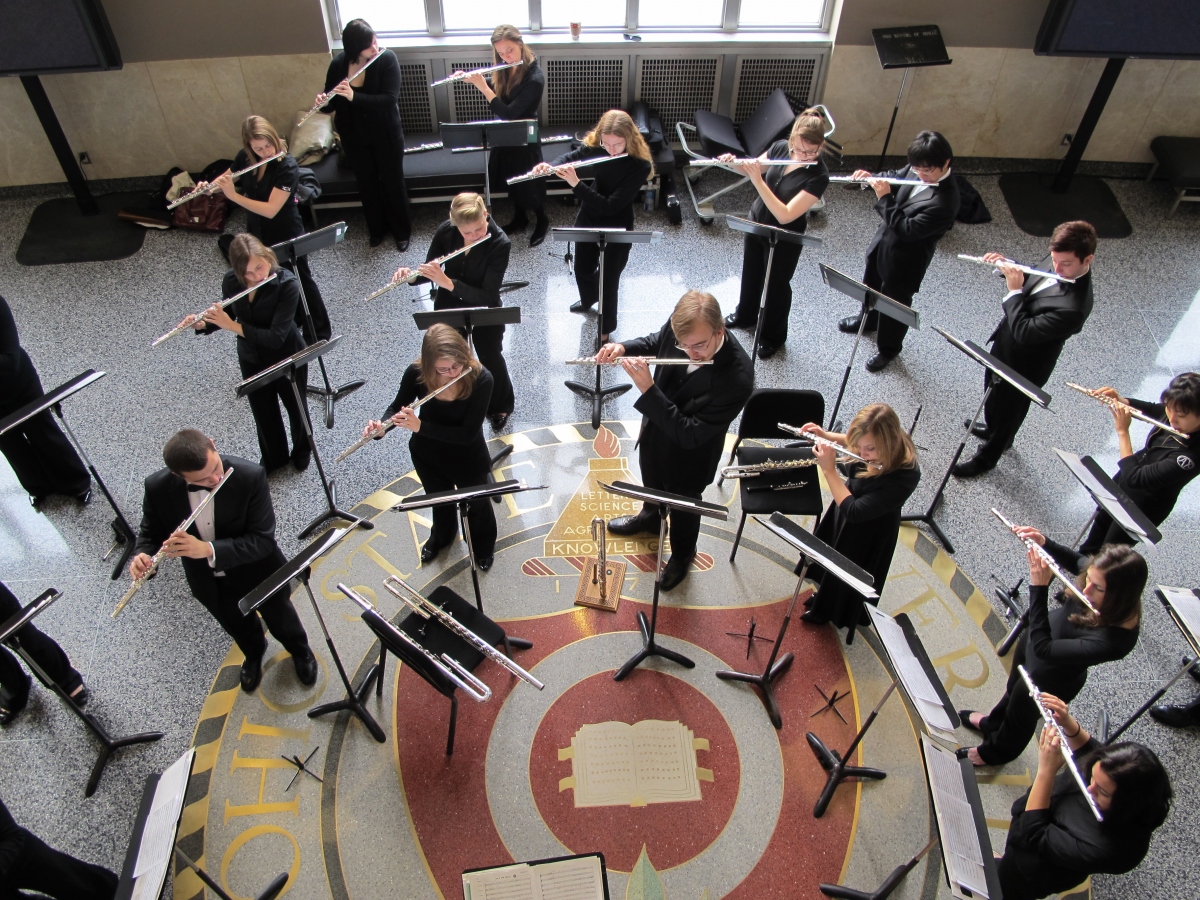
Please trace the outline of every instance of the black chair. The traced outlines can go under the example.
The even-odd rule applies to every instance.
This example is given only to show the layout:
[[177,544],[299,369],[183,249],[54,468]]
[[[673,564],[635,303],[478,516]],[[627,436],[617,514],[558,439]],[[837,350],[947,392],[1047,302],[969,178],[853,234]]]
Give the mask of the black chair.
[[[483,655],[435,619],[426,620],[411,612],[397,626],[436,656],[447,653],[469,671],[474,671],[484,659]],[[428,595],[428,599],[445,610],[456,620],[493,646],[503,645],[506,635],[502,628],[447,586],[440,586]],[[458,708],[457,687],[428,661],[424,656],[406,646],[392,649],[403,663],[409,666],[438,692],[450,699],[451,707],[446,754],[450,756],[453,752]]]
[[[816,465],[790,469],[783,469],[753,477],[740,479],[739,492],[741,515],[729,561],[734,561],[747,517],[752,514],[768,516],[775,512],[790,516],[812,515],[816,517],[811,530],[816,530],[823,509],[819,477]],[[742,446],[735,451],[738,465],[752,465],[772,461],[811,460],[813,456],[810,448],[783,448]]]
[[[754,390],[748,399],[742,413],[737,435],[727,464],[733,464],[736,452],[744,439],[775,440],[785,440],[785,434],[777,427],[780,422],[798,427],[809,422],[820,424],[824,421],[824,398],[819,392],[809,390],[764,388]],[[724,479],[719,477],[717,484],[722,484]]]

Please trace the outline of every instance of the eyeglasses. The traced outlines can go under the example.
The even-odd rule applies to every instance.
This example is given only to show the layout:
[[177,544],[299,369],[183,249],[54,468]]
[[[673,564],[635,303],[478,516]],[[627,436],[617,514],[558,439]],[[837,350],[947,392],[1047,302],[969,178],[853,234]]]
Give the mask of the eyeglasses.
[[435,367],[436,374],[443,376],[450,376],[458,374],[462,368],[462,364],[456,363],[447,368],[443,367]]
[[676,343],[674,347],[686,353],[702,353],[710,344],[714,335],[710,335],[710,337],[701,342],[687,345]]
[[792,152],[805,159],[816,159],[820,154],[822,149],[820,146],[810,149],[801,145],[790,148]]
[[625,142],[623,139],[618,141],[608,142],[601,140],[602,148],[612,153],[619,153],[625,149]]

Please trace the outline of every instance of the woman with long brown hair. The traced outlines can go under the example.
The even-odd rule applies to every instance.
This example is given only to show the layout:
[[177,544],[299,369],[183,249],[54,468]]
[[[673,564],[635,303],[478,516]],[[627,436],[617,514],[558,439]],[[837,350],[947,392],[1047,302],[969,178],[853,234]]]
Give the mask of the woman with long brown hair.
[[[530,47],[526,45],[517,26],[505,24],[497,27],[491,37],[494,65],[522,63],[514,67],[495,72],[489,78],[479,73],[467,74],[466,82],[477,88],[488,103],[494,115],[503,120],[537,119],[545,85],[545,75]],[[545,210],[546,182],[542,178],[508,186],[508,194],[514,205],[514,218],[502,229],[510,236],[524,231],[528,223],[527,212],[533,212],[536,222],[528,246],[535,247],[544,242],[549,225]],[[542,161],[540,144],[495,148],[490,155],[490,179],[493,185],[504,184],[508,178],[527,173]]]
[[[634,224],[634,203],[643,186],[653,175],[653,163],[649,148],[628,114],[620,110],[610,110],[602,115],[596,126],[584,137],[583,146],[559,157],[551,164],[541,163],[534,170],[548,174],[552,168],[563,167],[558,174],[569,184],[581,204],[575,223],[575,227],[632,229]],[[605,252],[602,340],[607,341],[617,324],[619,280],[630,255],[631,244],[611,244]],[[572,312],[586,312],[599,301],[599,252],[595,243],[579,243],[575,249],[575,273],[580,300],[570,307]],[[585,177],[595,180],[591,186],[584,184],[572,163],[627,154],[625,158],[588,166]]]
[[[863,408],[852,420],[845,434],[827,431],[814,423],[806,423],[801,431],[832,440],[862,457],[866,463],[856,461],[846,467],[847,477],[838,474],[836,449],[817,443],[813,451],[833,498],[814,534],[869,573],[877,592],[882,593],[898,536],[902,508],[921,480],[916,450],[891,406],[878,402]],[[800,620],[814,624],[831,622],[837,627],[853,628],[869,623],[862,596],[836,579],[810,568],[809,573],[819,586]]]
[[[420,357],[405,369],[398,392],[382,418],[413,433],[408,444],[413,465],[426,493],[487,484],[491,463],[482,429],[493,386],[492,375],[473,356],[464,338],[448,324],[432,324],[423,336]],[[485,498],[469,504],[468,525],[479,568],[486,571],[492,566],[497,529],[491,502]],[[457,536],[457,513],[453,506],[434,507],[432,533],[421,549],[421,563],[430,564]],[[419,414],[410,407],[418,399],[448,384],[465,372],[465,376],[420,408]],[[374,419],[364,428],[363,437],[379,432],[383,422]]]
[[[772,145],[761,160],[791,160],[789,165],[763,167],[758,159],[733,167],[749,177],[758,195],[751,208],[750,217],[755,222],[800,233],[805,233],[808,212],[821,198],[829,184],[829,172],[821,156],[829,123],[821,109],[815,107],[806,110],[796,117],[789,137]],[[800,257],[802,245],[780,241],[775,247],[766,295],[765,318],[762,326],[758,357],[764,359],[771,358],[786,341],[792,298],[791,281]],[[770,246],[768,239],[748,234],[744,236],[744,247],[740,297],[736,310],[725,318],[726,327],[756,328],[761,303]],[[735,159],[731,153],[720,157],[727,162]]]

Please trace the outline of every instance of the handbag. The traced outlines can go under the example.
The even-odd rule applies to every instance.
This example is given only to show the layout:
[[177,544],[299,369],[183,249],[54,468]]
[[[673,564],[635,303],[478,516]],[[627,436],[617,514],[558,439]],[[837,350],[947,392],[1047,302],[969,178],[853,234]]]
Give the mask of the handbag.
[[198,196],[173,209],[173,222],[176,227],[192,230],[219,233],[223,231],[228,213],[229,201],[220,193]]

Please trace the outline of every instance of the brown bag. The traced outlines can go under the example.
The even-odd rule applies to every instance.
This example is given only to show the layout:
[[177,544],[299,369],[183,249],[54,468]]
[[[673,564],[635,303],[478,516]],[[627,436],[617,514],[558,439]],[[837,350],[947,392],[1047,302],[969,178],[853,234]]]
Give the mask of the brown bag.
[[173,222],[176,227],[193,230],[217,233],[223,232],[230,202],[220,192],[212,195],[202,195],[192,199],[173,210]]

